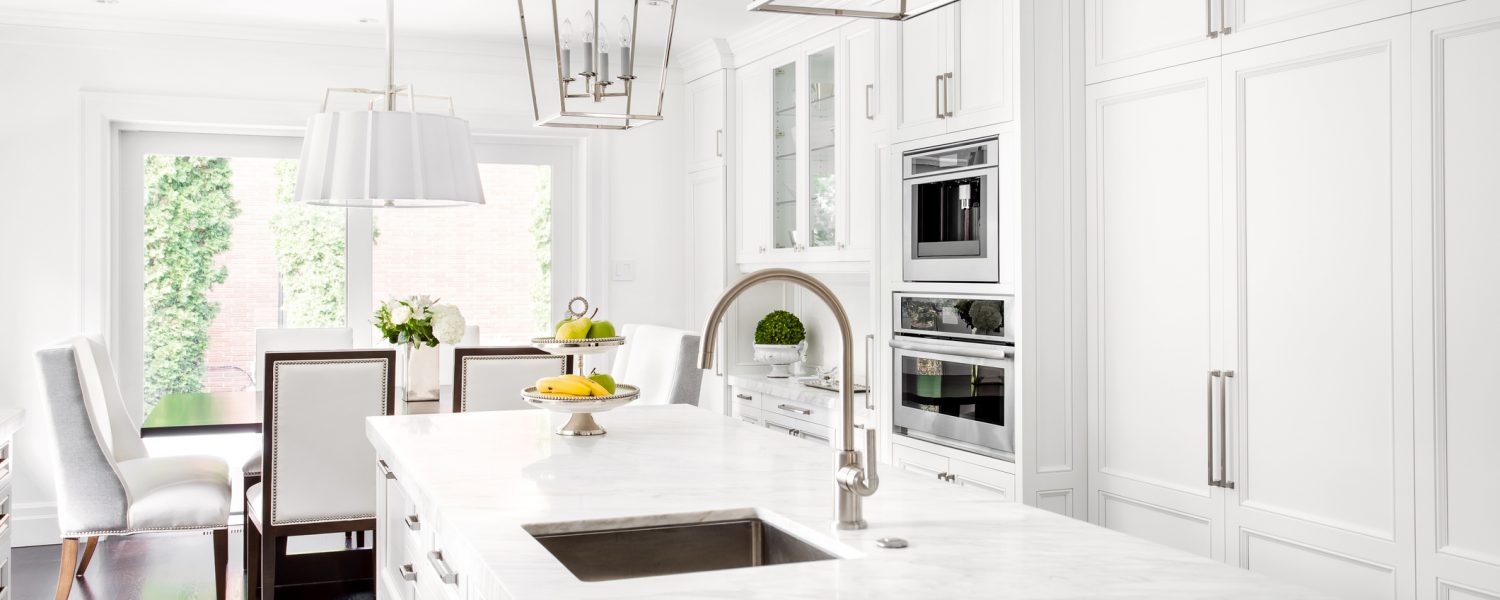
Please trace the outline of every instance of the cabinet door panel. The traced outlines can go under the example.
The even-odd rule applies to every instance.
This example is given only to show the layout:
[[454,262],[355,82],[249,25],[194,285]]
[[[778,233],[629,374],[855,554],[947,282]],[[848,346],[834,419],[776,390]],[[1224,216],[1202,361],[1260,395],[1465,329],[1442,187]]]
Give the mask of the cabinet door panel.
[[716,71],[688,84],[685,90],[688,112],[688,140],[687,155],[688,171],[694,171],[722,165],[727,144],[725,128],[725,71]]
[[953,4],[901,23],[899,27],[899,84],[897,126],[903,139],[911,139],[945,131],[947,126],[942,116],[943,84],[941,77],[946,71],[952,43],[950,37],[956,12]]
[[737,94],[739,131],[734,136],[738,143],[736,180],[738,184],[736,198],[737,214],[736,223],[739,262],[766,261],[771,239],[772,173],[774,128],[770,93],[772,68],[768,58],[739,69],[737,89],[745,92]]
[[877,133],[885,120],[880,103],[882,91],[879,79],[879,29],[875,23],[863,23],[850,29],[846,35],[844,47],[848,72],[849,92],[846,96],[846,105],[848,142],[844,145],[845,173],[841,176],[840,217],[843,222],[838,229],[841,248],[846,259],[866,259],[879,233],[878,212],[881,183],[879,173],[879,160],[882,148],[877,144]]
[[[1500,301],[1500,272],[1495,269],[1495,257],[1500,255],[1500,205],[1493,194],[1500,183],[1500,115],[1493,108],[1500,105],[1500,3],[1466,2],[1413,14],[1414,218],[1417,290],[1433,290],[1434,294],[1418,294],[1417,462],[1417,522],[1433,525],[1417,529],[1418,597],[1500,600],[1500,512],[1500,473],[1492,460],[1500,454],[1500,436],[1494,435],[1492,424],[1500,421],[1500,411],[1489,376],[1500,357],[1494,340],[1500,339],[1500,320],[1493,309]],[[1423,334],[1429,322],[1434,333]]]
[[[1087,95],[1089,315],[1089,365],[1091,477],[1091,521],[1112,527],[1141,522],[1128,516],[1136,506],[1150,508],[1149,520],[1178,519],[1181,527],[1149,527],[1133,533],[1207,555],[1220,556],[1217,534],[1222,505],[1218,489],[1208,484],[1209,409],[1204,385],[1217,357],[1215,324],[1218,320],[1214,287],[1215,223],[1219,216],[1219,77],[1216,62],[1210,60],[1088,87]],[[1100,510],[1106,497],[1125,501],[1114,520]],[[1175,530],[1209,534],[1189,544],[1171,536]]]
[[944,456],[898,444],[892,444],[892,463],[897,466],[923,476],[934,476],[946,473],[949,469],[949,460]]
[[1010,58],[1013,38],[1009,35],[1014,6],[1012,0],[988,0],[981,2],[958,2],[957,49],[951,68],[955,79],[949,84],[954,114],[948,126],[950,130],[954,130],[1008,121],[1013,118],[1013,71]]
[[1230,33],[1222,36],[1224,53],[1229,53],[1368,22],[1409,12],[1411,8],[1411,0],[1224,0],[1225,11],[1222,21]]
[[1208,35],[1217,28],[1217,10],[1211,17],[1210,10],[1217,0],[1087,0],[1085,7],[1086,49],[1086,76],[1088,84],[1217,56],[1220,51],[1219,39]]
[[[1224,270],[1235,274],[1237,314],[1233,385],[1229,389],[1233,467],[1228,475],[1236,484],[1226,508],[1231,563],[1285,577],[1273,566],[1286,564],[1288,553],[1303,553],[1307,565],[1330,556],[1361,563],[1359,570],[1301,569],[1294,574],[1298,582],[1333,593],[1361,597],[1375,587],[1390,592],[1382,597],[1410,597],[1412,577],[1412,330],[1408,104],[1408,25],[1404,17],[1223,57],[1225,136],[1226,198],[1238,260]],[[1252,539],[1288,539],[1264,550],[1275,559],[1257,563]]]
[[[687,183],[685,237],[688,264],[686,287],[688,294],[684,327],[694,330],[705,326],[707,317],[728,279],[727,259],[725,255],[726,215],[726,190],[723,167],[716,167],[690,174]],[[718,414],[725,414],[724,396],[726,384],[721,365],[703,372],[698,406]]]

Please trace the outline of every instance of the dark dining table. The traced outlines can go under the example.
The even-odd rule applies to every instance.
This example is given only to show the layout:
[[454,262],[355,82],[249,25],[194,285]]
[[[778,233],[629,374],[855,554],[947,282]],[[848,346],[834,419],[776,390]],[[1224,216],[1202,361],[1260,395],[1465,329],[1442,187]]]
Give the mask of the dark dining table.
[[[147,415],[142,425],[141,437],[238,433],[262,433],[263,404],[262,392],[254,390],[171,394],[162,397],[157,404]],[[441,387],[441,398],[435,401],[398,401],[397,414],[427,414],[451,411],[451,385]]]

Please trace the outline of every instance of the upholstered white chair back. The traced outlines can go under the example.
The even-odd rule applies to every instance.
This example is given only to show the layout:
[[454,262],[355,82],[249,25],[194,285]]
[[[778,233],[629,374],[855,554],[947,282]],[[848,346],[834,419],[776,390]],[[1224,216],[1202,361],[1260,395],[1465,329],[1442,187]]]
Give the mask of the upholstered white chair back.
[[538,379],[563,374],[566,369],[566,357],[548,354],[530,347],[464,347],[456,351],[456,371],[452,376],[454,380],[454,412],[513,410],[533,408],[521,399],[519,392],[523,389],[534,385]]
[[641,394],[635,404],[698,404],[702,375],[696,364],[700,336],[693,332],[651,325],[624,325],[622,332],[627,341],[617,353],[610,373],[617,382],[631,384],[640,388]]
[[36,354],[47,401],[44,405],[53,428],[56,465],[54,472],[59,529],[65,535],[88,532],[117,531],[126,529],[130,502],[126,486],[118,470],[109,445],[111,439],[108,414],[103,397],[86,398],[76,354],[76,345],[41,350]]
[[343,328],[277,328],[256,330],[256,354],[254,369],[254,382],[257,390],[263,390],[266,379],[264,373],[266,352],[342,350],[353,348],[353,330],[347,327]]
[[394,350],[365,350],[361,351],[271,352],[267,354],[267,388],[265,392],[265,484],[268,488],[272,525],[371,518],[375,512],[374,451],[365,436],[366,417],[394,414]]
[[147,451],[141,438],[138,424],[127,407],[112,365],[112,359],[103,341],[97,336],[90,335],[76,337],[70,341],[82,385],[83,395],[97,416],[108,416],[97,421],[105,446],[109,450],[114,461],[119,462],[147,456]]
[[460,346],[479,346],[481,333],[478,326],[470,325],[466,327],[464,336],[460,342],[454,345],[442,344],[438,345],[439,353],[439,384],[444,385],[452,385],[454,381],[454,359],[455,349]]

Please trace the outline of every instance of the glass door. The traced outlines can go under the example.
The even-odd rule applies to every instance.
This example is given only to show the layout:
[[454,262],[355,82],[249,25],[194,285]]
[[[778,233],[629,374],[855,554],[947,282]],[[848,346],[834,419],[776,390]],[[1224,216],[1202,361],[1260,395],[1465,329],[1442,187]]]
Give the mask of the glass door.
[[799,104],[797,92],[798,65],[796,61],[774,68],[772,78],[772,105],[774,133],[772,147],[773,180],[772,209],[772,247],[776,249],[789,249],[797,246],[798,230],[798,180],[799,134]]
[[807,93],[808,105],[808,199],[807,218],[809,233],[807,245],[811,247],[827,247],[836,245],[838,212],[837,157],[837,135],[836,54],[834,48],[826,48],[809,56]]

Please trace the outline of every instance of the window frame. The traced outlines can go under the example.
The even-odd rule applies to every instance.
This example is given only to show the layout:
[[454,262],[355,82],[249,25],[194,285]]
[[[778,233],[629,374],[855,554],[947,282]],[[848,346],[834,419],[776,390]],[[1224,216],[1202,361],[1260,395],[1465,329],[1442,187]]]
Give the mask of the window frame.
[[[165,128],[118,128],[113,130],[110,190],[113,199],[104,267],[110,275],[104,333],[113,352],[121,388],[132,412],[144,419],[144,246],[145,156],[153,154],[299,159],[302,137],[301,129]],[[539,165],[551,167],[552,235],[551,314],[560,314],[572,294],[584,286],[587,254],[576,227],[562,227],[581,216],[582,187],[577,168],[581,140],[577,138],[474,134],[475,154],[480,163]],[[372,347],[376,337],[368,318],[378,300],[373,297],[373,245],[374,209],[346,209],[345,320],[353,330],[355,347]]]

